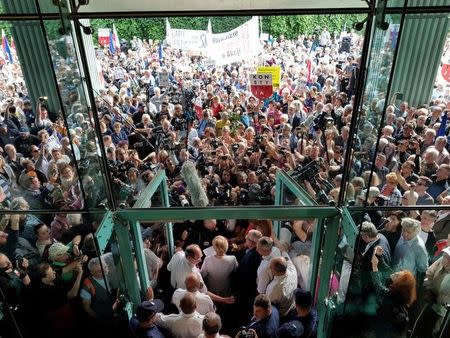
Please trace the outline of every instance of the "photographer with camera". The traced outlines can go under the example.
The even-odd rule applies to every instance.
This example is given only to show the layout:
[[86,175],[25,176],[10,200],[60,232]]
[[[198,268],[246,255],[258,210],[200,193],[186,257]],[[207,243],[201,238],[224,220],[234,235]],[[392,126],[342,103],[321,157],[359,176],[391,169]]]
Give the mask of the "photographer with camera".
[[49,113],[46,106],[46,103],[48,99],[46,96],[42,96],[38,98],[38,100],[36,108],[36,112],[35,127],[40,128],[38,129],[45,128],[49,128],[53,123],[49,118]]
[[188,127],[186,117],[184,113],[183,115],[183,109],[181,104],[176,104],[174,108],[174,114],[171,120],[171,124],[173,129],[176,133],[177,134],[177,138],[176,138],[178,142],[186,142],[187,140],[187,131]]
[[245,327],[241,328],[236,336],[238,338],[277,338],[277,331],[279,327],[279,317],[278,310],[271,303],[270,299],[265,294],[261,294],[255,297],[253,304],[253,316],[249,325]]

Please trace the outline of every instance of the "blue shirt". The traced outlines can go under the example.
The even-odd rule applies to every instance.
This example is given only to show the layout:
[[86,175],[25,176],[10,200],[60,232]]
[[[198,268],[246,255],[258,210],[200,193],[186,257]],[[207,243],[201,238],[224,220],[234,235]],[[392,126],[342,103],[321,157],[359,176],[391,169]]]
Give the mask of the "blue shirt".
[[402,236],[401,236],[395,248],[393,258],[393,266],[395,271],[408,270],[417,275],[418,272],[423,273],[427,270],[428,266],[428,255],[424,244],[421,238],[417,236],[412,239],[408,241],[405,241]]
[[165,338],[165,336],[159,329],[156,325],[146,329],[141,327],[138,320],[135,316],[133,316],[130,321],[130,327],[134,334],[139,338]]
[[277,338],[277,331],[279,327],[279,314],[277,308],[271,305],[271,314],[267,317],[261,320],[257,321],[252,321],[248,327],[253,329],[256,331],[258,338]]

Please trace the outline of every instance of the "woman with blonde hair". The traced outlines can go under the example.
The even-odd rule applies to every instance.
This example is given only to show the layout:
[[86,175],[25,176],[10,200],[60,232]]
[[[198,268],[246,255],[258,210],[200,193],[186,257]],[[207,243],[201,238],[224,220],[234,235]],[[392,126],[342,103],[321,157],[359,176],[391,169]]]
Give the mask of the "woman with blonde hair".
[[382,187],[381,191],[381,195],[386,199],[386,205],[389,206],[399,206],[401,203],[402,199],[402,195],[400,191],[397,187],[398,183],[398,179],[396,173],[392,172],[386,175],[386,184]]
[[230,275],[238,268],[238,263],[235,256],[225,254],[228,250],[228,240],[222,236],[216,236],[211,243],[214,250],[214,254],[206,257],[201,268],[201,274],[204,279],[208,289],[211,292],[222,297],[229,297],[231,294]]

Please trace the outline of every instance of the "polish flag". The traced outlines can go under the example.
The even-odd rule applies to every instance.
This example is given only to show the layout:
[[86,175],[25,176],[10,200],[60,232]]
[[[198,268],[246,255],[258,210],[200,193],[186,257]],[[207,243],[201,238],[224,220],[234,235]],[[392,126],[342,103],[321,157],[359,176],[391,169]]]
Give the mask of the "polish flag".
[[116,50],[120,51],[120,42],[117,31],[114,23],[113,26],[113,39],[115,47]]
[[194,102],[194,110],[196,113],[197,118],[198,120],[202,119],[203,116],[202,101],[198,96],[197,98]]

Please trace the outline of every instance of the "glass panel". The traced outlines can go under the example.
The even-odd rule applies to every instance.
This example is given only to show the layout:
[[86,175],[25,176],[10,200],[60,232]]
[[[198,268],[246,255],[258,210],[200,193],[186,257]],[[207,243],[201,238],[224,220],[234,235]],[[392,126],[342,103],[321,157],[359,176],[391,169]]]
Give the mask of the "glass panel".
[[[365,196],[364,191],[370,186],[375,186],[381,189],[384,182],[378,180],[377,174],[371,175],[372,164],[375,160],[376,152],[376,144],[378,136],[378,130],[386,125],[381,119],[388,99],[387,95],[389,80],[392,74],[392,62],[397,45],[399,27],[401,15],[386,15],[386,21],[390,23],[387,30],[376,28],[373,34],[372,41],[372,47],[368,61],[368,68],[365,87],[361,106],[358,110],[359,114],[357,124],[358,128],[355,137],[352,158],[352,165],[350,173],[351,185],[347,183],[346,198],[347,202],[354,201],[358,206],[364,202]],[[372,177],[372,184],[369,184],[370,177]],[[386,124],[390,124],[388,119]],[[391,155],[388,160],[391,161]],[[389,150],[387,146],[386,151]]]
[[[2,334],[12,337],[43,337],[58,336],[61,332],[79,332],[84,325],[75,314],[78,309],[68,300],[79,293],[80,287],[76,287],[66,298],[67,293],[75,285],[89,276],[88,261],[99,257],[93,235],[103,216],[103,213],[80,214],[72,213],[27,213],[25,204],[11,205],[11,213],[3,209],[0,215],[0,246],[1,290],[2,313],[8,315],[8,309],[16,321],[9,321],[1,320]],[[52,314],[60,308],[65,308],[65,321],[59,320],[53,320]],[[102,281],[103,275],[99,266],[94,272],[94,262],[89,264],[98,281]],[[12,334],[8,326],[12,328],[16,323],[21,335]],[[104,265],[104,271],[108,280],[111,276]],[[111,288],[108,289],[114,300],[115,294]],[[54,295],[63,292],[59,298]],[[71,326],[76,322],[76,327]],[[27,284],[29,289],[25,288]]]
[[[165,168],[172,196],[171,205],[178,206],[182,203],[175,194],[186,196],[189,205],[268,205],[274,202],[273,186],[276,169],[296,170],[297,180],[321,204],[334,203],[339,193],[339,175],[342,171],[344,139],[336,148],[332,138],[338,139],[337,128],[341,128],[338,109],[329,102],[347,89],[336,69],[345,67],[349,76],[352,65],[346,58],[347,54],[361,54],[362,32],[346,32],[361,16],[343,14],[330,33],[324,28],[313,30],[307,28],[300,37],[292,33],[276,42],[271,39],[264,43],[263,52],[243,62],[217,66],[207,57],[196,57],[199,51],[181,51],[176,47],[159,43],[164,37],[164,19],[152,19],[139,21],[145,27],[151,22],[163,31],[146,32],[145,38],[134,37],[124,28],[136,23],[125,20],[91,20],[95,45],[102,43],[97,49],[98,64],[102,67],[99,81],[106,87],[95,92],[107,152],[114,156],[112,149],[116,148],[117,171],[112,173],[115,178],[114,185],[129,184],[125,171],[132,166],[136,167],[140,176],[144,171]],[[257,100],[250,91],[249,76],[278,56],[282,56],[283,69],[280,82],[273,89],[271,100]],[[309,19],[321,22],[318,16],[288,16],[284,17],[262,17],[260,23],[263,32],[283,35],[276,24],[284,20],[286,25],[301,26]],[[227,31],[249,20],[245,17],[225,18],[214,17],[211,21],[213,31]],[[194,24],[184,18],[170,18],[171,23],[178,28],[205,29],[209,23],[206,19],[194,18]],[[128,39],[120,52],[106,43],[115,26],[120,39]],[[187,171],[190,183],[183,175],[183,164],[190,160],[197,163],[197,174]],[[203,189],[209,200],[205,203],[192,200],[192,195]],[[347,94],[338,104],[342,108],[351,100]],[[314,59],[310,74],[306,71],[308,58]],[[145,39],[150,34],[153,39],[149,44]],[[165,80],[161,74],[168,74],[169,80]],[[325,87],[325,78],[332,79]],[[323,115],[320,110],[327,104]],[[122,188],[115,186],[115,193]]]
[[[22,14],[27,15],[38,14],[38,10],[36,4],[37,0],[22,0],[18,1],[10,0],[0,0],[0,14]],[[52,14],[60,12],[58,6],[53,3],[56,1],[50,0],[39,0],[40,12],[44,14]],[[64,7],[69,1],[58,0],[57,2],[61,3]]]
[[[447,6],[449,1],[445,0],[408,0],[407,6],[410,7],[424,7],[443,6]],[[403,7],[405,1],[403,0],[394,0],[390,1],[387,1],[387,7]]]
[[[308,2],[299,2],[294,0],[284,1],[274,7],[273,2],[266,0],[262,0],[257,3],[247,0],[241,2],[239,6],[240,10],[275,9],[280,8],[285,9],[320,8],[325,10],[331,8],[367,8],[367,4],[358,0],[344,0],[337,3],[324,0],[319,0],[312,3]],[[131,3],[127,5],[118,0],[110,0],[108,7],[103,3],[95,1],[91,1],[88,6],[81,7],[81,11],[91,12],[132,11],[158,11],[165,12],[174,10],[173,6],[162,0],[155,1],[151,6],[146,3]],[[235,4],[231,3],[225,3],[218,1],[212,1],[207,3],[203,2],[193,2],[191,5],[183,4],[175,9],[179,11],[196,11],[215,10],[220,7],[223,10],[236,10]]]
[[70,146],[67,129],[63,122],[56,84],[53,77],[51,65],[45,42],[45,37],[39,22],[22,20],[3,23],[6,45],[2,60],[1,96],[3,109],[8,111],[0,129],[2,151],[0,184],[2,188],[2,204],[7,206],[19,197],[23,197],[31,210],[56,209],[62,208],[75,210],[83,208],[83,198],[75,166],[75,157]]
[[98,147],[98,140],[96,137],[91,109],[87,103],[84,84],[81,73],[78,65],[74,42],[70,34],[60,35],[59,30],[61,23],[56,21],[46,21],[45,26],[51,54],[53,65],[58,82],[61,98],[64,105],[64,122],[69,129],[69,137],[71,141],[67,146],[73,148],[78,172],[81,178],[81,182],[85,198],[85,207],[94,208],[107,199],[106,186],[107,176],[102,171],[101,159]]

